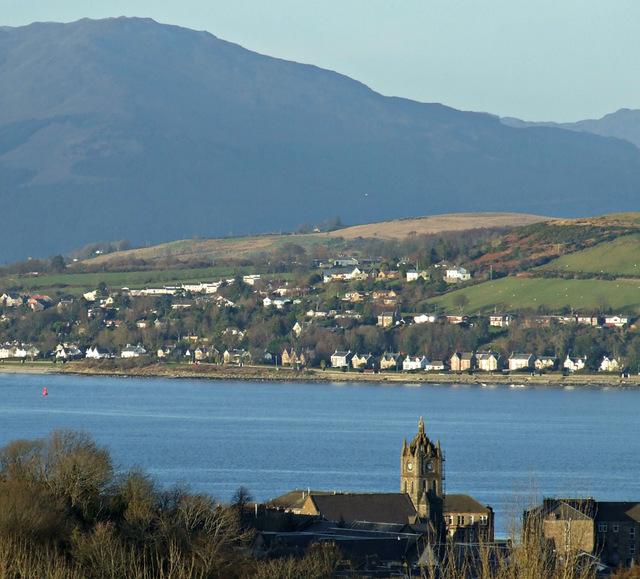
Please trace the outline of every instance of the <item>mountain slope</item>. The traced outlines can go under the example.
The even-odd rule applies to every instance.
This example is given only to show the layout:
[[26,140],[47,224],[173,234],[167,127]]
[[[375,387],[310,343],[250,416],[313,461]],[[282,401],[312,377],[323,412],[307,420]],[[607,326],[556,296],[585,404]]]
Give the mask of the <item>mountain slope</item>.
[[606,115],[600,119],[585,120],[572,123],[534,122],[529,122],[507,117],[500,120],[506,125],[518,128],[539,127],[544,127],[561,128],[569,130],[585,132],[607,137],[613,137],[626,140],[640,147],[640,110],[621,109],[613,113]]
[[584,216],[602,212],[602,197],[607,199],[606,211],[626,211],[636,199],[640,177],[640,150],[625,141],[556,129],[515,129],[488,115],[462,112],[437,104],[424,104],[379,95],[358,82],[329,71],[259,55],[205,33],[155,23],[151,20],[122,18],[64,24],[47,23],[0,31],[0,195],[4,227],[0,229],[0,261],[64,252],[95,240],[129,238],[134,245],[202,235],[208,237],[292,229],[304,221],[314,224],[336,215],[349,225],[417,215],[479,211],[511,211],[558,216]]

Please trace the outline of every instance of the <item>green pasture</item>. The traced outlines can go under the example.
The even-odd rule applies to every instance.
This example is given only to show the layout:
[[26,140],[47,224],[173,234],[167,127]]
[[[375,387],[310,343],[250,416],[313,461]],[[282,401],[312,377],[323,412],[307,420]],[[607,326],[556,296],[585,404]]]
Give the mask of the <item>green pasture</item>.
[[463,307],[464,312],[469,313],[494,311],[510,311],[528,308],[536,309],[541,305],[552,311],[560,311],[566,304],[576,310],[590,311],[605,306],[619,313],[640,313],[640,279],[631,279],[610,281],[596,280],[574,280],[506,277],[498,280],[491,281],[461,289],[427,301],[430,307],[435,306],[447,313],[457,313],[460,309],[455,296],[462,294],[469,300]]
[[165,270],[159,271],[109,272],[98,273],[64,274],[31,278],[19,278],[14,276],[0,279],[0,284],[9,288],[22,288],[23,291],[42,292],[46,290],[59,290],[76,296],[96,288],[102,282],[112,289],[117,290],[123,287],[135,289],[182,283],[194,283],[219,280],[233,277],[238,274],[245,275],[253,272],[251,267],[211,267],[211,268]]
[[635,234],[618,238],[613,241],[601,243],[594,247],[560,257],[536,269],[538,271],[554,271],[572,273],[588,273],[630,276],[640,276],[640,235]]

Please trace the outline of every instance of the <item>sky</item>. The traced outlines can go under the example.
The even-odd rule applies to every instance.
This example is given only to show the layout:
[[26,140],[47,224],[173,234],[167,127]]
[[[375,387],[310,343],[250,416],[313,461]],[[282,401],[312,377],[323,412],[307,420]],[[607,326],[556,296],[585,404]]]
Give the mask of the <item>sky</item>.
[[324,0],[320,2],[289,0],[0,0],[0,26],[22,26],[37,21],[71,22],[83,18],[101,18],[123,16],[149,17],[159,22],[207,31],[218,37],[266,55],[314,65],[344,74],[387,96],[399,96],[423,102],[438,102],[458,109],[490,113],[533,121],[569,122],[601,117],[622,108],[640,109],[640,0]]

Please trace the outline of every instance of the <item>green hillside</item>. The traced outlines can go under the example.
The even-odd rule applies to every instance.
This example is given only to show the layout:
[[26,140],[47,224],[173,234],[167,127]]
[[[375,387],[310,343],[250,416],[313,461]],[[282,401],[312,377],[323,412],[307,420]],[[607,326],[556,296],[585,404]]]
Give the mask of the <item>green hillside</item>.
[[503,311],[511,311],[526,308],[537,309],[541,306],[549,310],[557,311],[568,305],[577,310],[596,310],[600,307],[609,307],[617,312],[640,313],[640,279],[632,279],[609,281],[600,280],[556,279],[507,277],[497,280],[489,281],[427,300],[428,307],[436,306],[445,312],[452,313],[459,311],[455,296],[462,294],[469,300],[463,310],[468,313],[485,312],[494,310]]
[[605,242],[584,250],[560,257],[536,269],[535,271],[557,272],[558,274],[571,273],[583,273],[606,274],[617,276],[640,276],[640,233],[621,237],[612,241]]

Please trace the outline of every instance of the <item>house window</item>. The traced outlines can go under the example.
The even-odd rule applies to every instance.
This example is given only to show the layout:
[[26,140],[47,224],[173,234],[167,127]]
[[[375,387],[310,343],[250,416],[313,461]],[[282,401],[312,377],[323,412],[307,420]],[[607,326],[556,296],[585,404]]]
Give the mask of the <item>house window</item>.
[[472,530],[470,530],[469,533],[469,539],[470,541],[474,541],[475,539],[475,532]]
[[464,515],[458,515],[457,518],[457,524],[460,525],[464,525],[465,523],[465,519]]
[[634,539],[635,541],[635,527],[631,527],[630,529],[629,527],[629,539],[633,541]]
[[453,525],[453,516],[449,516],[449,524],[452,525]]
[[600,522],[599,524],[598,522],[598,532],[601,533],[606,533],[607,531],[607,523]]
[[630,546],[629,544],[629,555],[634,556],[635,556],[636,552],[636,549],[635,544],[631,544]]
[[484,515],[481,515],[480,518],[480,524],[483,525],[487,525],[488,523],[488,516]]
[[619,524],[617,523],[612,523],[612,530],[615,534],[616,533],[619,531]]
[[473,524],[474,522],[474,517],[475,516],[471,515],[469,517],[469,524]]

